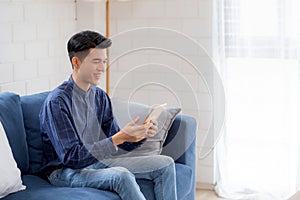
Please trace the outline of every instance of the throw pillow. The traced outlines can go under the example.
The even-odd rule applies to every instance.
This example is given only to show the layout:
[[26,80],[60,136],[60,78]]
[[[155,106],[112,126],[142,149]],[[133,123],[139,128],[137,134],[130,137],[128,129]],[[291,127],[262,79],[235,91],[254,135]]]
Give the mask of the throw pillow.
[[0,169],[1,173],[0,180],[0,198],[1,198],[8,195],[8,194],[16,192],[25,189],[25,186],[22,185],[21,174],[14,159],[6,134],[3,127],[1,121],[0,124],[0,164],[1,162]]
[[[157,155],[161,154],[163,145],[166,139],[169,130],[176,116],[181,110],[181,108],[173,108],[167,107],[162,113],[157,120],[158,122],[158,130],[156,134],[153,138],[149,138],[138,148],[132,151],[122,155],[118,155],[118,157],[129,156],[140,156]],[[140,117],[139,125],[143,122],[147,115],[150,111],[152,107],[147,105],[134,102],[130,102],[123,100],[119,98],[112,98],[111,100],[112,104],[113,112],[116,119],[120,128],[124,127],[128,123],[134,119],[138,116]]]

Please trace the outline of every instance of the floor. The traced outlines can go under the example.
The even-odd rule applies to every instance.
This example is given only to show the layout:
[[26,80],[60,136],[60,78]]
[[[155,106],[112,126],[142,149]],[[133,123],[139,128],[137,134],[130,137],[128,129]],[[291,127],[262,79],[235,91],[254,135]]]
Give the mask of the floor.
[[196,200],[226,200],[226,199],[218,197],[214,191],[208,190],[197,190],[196,193]]

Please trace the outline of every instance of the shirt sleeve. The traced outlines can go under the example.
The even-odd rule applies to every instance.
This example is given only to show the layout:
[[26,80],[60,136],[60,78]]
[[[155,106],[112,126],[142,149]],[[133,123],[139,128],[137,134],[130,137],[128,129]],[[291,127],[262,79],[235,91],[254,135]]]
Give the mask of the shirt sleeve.
[[[58,98],[48,102],[44,109],[43,123],[41,123],[42,131],[47,134],[58,157],[60,161],[64,166],[76,169],[84,168],[85,167],[96,162],[97,159],[103,159],[110,156],[111,154],[117,152],[109,138],[87,145],[82,143],[76,131],[72,115],[70,111],[70,106],[68,107],[66,102],[62,98]],[[93,156],[93,152],[98,152],[97,157]],[[101,152],[99,155],[99,150]]]

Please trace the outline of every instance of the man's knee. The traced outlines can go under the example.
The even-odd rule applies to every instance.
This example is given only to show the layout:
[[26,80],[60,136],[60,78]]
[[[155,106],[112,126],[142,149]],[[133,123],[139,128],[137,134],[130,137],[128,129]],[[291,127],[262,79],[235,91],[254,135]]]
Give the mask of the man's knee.
[[126,183],[126,182],[135,180],[135,176],[127,169],[123,167],[113,167],[111,168],[114,172],[116,177],[118,177],[119,180]]
[[158,155],[157,158],[159,160],[159,164],[160,163],[164,166],[174,165],[174,161],[173,158],[172,158],[168,156],[162,155]]

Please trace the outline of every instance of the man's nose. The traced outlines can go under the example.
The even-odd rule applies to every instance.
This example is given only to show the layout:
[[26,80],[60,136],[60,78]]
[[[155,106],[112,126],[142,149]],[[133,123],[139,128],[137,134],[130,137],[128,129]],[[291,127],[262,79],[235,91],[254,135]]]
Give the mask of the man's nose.
[[97,70],[103,72],[106,70],[106,64],[104,62],[100,62],[98,66],[97,64]]

